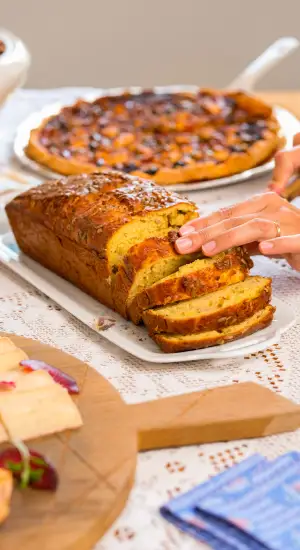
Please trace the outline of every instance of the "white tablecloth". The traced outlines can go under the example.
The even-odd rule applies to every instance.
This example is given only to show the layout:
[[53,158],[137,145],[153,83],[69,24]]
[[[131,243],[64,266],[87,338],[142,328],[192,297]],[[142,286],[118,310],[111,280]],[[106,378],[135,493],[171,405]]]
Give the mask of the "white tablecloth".
[[[234,359],[227,361],[205,361],[186,365],[174,364],[168,367],[154,366],[143,362],[118,349],[87,328],[53,303],[45,296],[0,265],[0,331],[7,331],[35,338],[60,348],[87,362],[104,375],[120,392],[125,400],[130,403],[202,389],[206,387],[241,381],[250,380],[260,383],[295,400],[300,402],[300,356],[299,349],[300,277],[281,262],[276,264],[270,260],[259,259],[256,267],[267,276],[273,276],[274,295],[294,308],[298,318],[297,323],[282,339],[280,343],[265,351],[242,359]],[[189,489],[199,482],[257,451],[271,457],[292,449],[300,449],[300,431],[291,434],[271,437],[259,440],[244,441],[159,451],[140,454],[136,475],[136,482],[125,510],[112,528],[97,546],[97,550],[192,550],[203,546],[163,521],[158,512],[159,506],[170,498]],[[6,170],[14,164],[11,158],[12,142],[17,125],[30,113],[51,102],[68,100],[80,95],[83,91],[71,89],[40,91],[20,91],[12,97],[0,114],[0,204],[4,204],[9,195],[3,192],[10,188],[14,189],[19,186]],[[204,212],[242,199],[263,189],[266,182],[262,180],[214,190],[188,194]],[[2,210],[2,218],[0,213],[0,232],[7,228]]]

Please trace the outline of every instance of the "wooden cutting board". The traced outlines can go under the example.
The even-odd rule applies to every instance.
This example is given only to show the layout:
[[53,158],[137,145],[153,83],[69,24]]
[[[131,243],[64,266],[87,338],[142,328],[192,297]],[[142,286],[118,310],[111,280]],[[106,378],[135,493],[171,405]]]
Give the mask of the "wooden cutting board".
[[133,405],[126,405],[116,390],[97,372],[78,360],[60,351],[32,340],[6,334],[1,334],[9,337],[32,358],[42,360],[61,369],[75,378],[80,388],[80,395],[75,398],[85,423],[79,430],[49,437],[30,442],[29,446],[42,453],[53,462],[59,474],[60,484],[56,493],[40,492],[29,489],[22,491],[15,489],[9,518],[0,528],[1,547],[17,550],[90,550],[117,517],[124,506],[133,483],[138,450],[158,448],[262,436],[295,429],[300,426],[300,407],[263,387],[252,383],[240,384]]

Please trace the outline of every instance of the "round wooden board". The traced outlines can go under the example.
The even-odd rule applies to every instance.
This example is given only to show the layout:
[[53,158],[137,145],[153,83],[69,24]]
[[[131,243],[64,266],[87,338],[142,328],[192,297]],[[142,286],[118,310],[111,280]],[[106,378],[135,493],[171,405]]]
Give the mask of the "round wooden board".
[[45,455],[56,466],[61,483],[55,493],[30,490],[14,490],[9,519],[0,527],[1,548],[9,548],[17,550],[90,550],[110,526],[122,510],[133,483],[137,452],[137,442],[136,431],[130,422],[126,413],[127,407],[116,390],[96,371],[73,357],[39,342],[8,334],[1,333],[0,336],[7,336],[31,358],[42,360],[61,369],[75,378],[81,391],[75,400],[80,410],[84,424],[82,428],[29,442],[29,446]]

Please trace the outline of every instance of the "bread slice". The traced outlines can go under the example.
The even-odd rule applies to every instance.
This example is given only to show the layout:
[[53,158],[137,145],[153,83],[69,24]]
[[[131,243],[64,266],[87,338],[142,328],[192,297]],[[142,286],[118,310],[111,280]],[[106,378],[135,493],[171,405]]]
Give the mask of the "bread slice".
[[13,477],[11,472],[5,469],[0,468],[0,524],[4,522],[8,516],[10,511],[10,505],[13,489]]
[[240,323],[217,330],[185,335],[177,334],[168,334],[164,333],[154,334],[152,337],[164,353],[173,353],[198,349],[220,345],[245,337],[265,328],[271,324],[275,310],[274,306],[269,305]]
[[258,311],[263,308],[269,303],[271,296],[271,279],[258,276],[248,277],[243,281],[204,296],[162,307],[156,309],[146,310],[143,315],[143,320],[148,329],[151,334],[161,332],[186,334],[190,334],[210,330],[215,330],[241,322]]
[[130,319],[137,325],[141,322],[143,310],[185,300],[215,291],[222,287],[236,283],[245,279],[253,265],[252,261],[247,253],[243,248],[239,247],[219,254],[212,258],[202,258],[181,267],[174,273],[159,280],[151,286],[148,284],[144,290],[138,294],[138,288],[134,289],[132,293],[128,296],[128,310]]
[[113,295],[115,310],[128,319],[128,308],[136,296],[146,288],[151,286],[156,282],[175,272],[181,266],[192,261],[200,255],[203,256],[201,253],[188,255],[181,255],[176,252],[172,242],[167,238],[161,238],[153,237],[133,246],[125,257],[117,272],[113,282]]

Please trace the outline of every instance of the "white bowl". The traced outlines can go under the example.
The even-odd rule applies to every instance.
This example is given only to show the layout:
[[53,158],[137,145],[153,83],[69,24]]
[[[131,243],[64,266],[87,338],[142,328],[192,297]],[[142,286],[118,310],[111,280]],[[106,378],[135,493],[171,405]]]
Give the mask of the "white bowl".
[[31,59],[28,50],[22,41],[10,32],[0,28],[0,41],[3,41],[5,45],[5,49],[4,53],[0,55],[0,107],[10,94],[16,89],[22,86],[25,82]]

